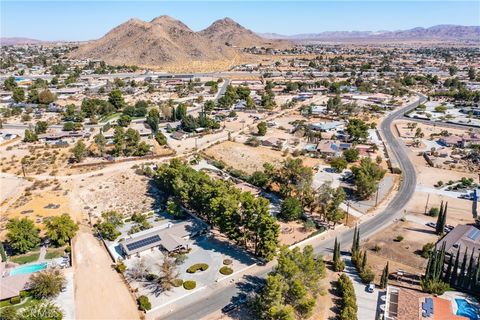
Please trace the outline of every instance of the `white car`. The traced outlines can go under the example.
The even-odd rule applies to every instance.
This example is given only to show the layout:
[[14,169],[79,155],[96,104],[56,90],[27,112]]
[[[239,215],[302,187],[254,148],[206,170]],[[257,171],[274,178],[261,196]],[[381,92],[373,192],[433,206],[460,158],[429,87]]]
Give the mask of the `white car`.
[[372,293],[374,292],[375,285],[372,283],[371,283],[367,285],[366,290],[367,292]]

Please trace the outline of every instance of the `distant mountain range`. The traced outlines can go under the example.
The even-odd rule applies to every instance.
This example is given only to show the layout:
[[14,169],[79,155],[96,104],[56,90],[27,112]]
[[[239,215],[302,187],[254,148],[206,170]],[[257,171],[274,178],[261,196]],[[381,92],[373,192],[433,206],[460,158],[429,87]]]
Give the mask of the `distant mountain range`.
[[18,45],[35,44],[39,44],[43,42],[44,41],[39,40],[26,38],[18,37],[0,37],[0,44],[1,46]]
[[347,40],[351,41],[358,40],[383,40],[394,41],[417,40],[437,40],[441,41],[450,40],[468,40],[480,42],[480,26],[441,25],[438,25],[427,28],[418,27],[413,29],[394,31],[330,31],[318,33],[302,34],[293,35],[289,36],[272,33],[264,33],[259,35],[265,38],[274,39],[281,39],[295,41],[338,41]]

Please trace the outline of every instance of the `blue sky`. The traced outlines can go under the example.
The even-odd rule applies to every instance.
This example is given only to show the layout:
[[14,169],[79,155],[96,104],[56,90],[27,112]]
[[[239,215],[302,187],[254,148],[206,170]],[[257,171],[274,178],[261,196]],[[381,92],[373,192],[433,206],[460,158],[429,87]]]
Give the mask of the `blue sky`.
[[25,37],[43,40],[86,40],[98,38],[117,25],[133,17],[148,21],[157,16],[167,14],[182,21],[195,31],[203,29],[215,20],[228,16],[255,32],[272,32],[284,34],[311,33],[324,31],[363,30],[391,30],[406,29],[419,26],[424,27],[440,24],[480,25],[480,1],[393,1],[389,0],[379,1],[272,1],[216,1],[212,2],[198,1],[51,1],[11,1],[0,0],[0,34],[4,37]]

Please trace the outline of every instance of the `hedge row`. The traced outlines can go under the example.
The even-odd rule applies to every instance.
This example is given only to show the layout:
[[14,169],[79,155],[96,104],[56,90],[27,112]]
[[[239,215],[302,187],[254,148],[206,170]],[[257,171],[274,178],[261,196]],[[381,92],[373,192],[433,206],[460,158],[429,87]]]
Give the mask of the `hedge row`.
[[356,299],[355,292],[352,281],[350,279],[346,274],[343,274],[339,277],[338,284],[339,293],[342,298],[341,303],[340,320],[357,320],[357,313],[358,309]]

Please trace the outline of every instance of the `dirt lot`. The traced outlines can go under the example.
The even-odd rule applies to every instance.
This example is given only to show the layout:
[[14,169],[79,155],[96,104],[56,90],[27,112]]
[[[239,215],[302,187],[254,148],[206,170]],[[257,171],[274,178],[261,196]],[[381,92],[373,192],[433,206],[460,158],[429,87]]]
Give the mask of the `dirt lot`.
[[[426,264],[427,260],[420,256],[417,252],[421,251],[423,245],[429,242],[435,243],[438,239],[438,236],[434,234],[434,229],[414,222],[406,221],[405,222],[399,221],[399,222],[386,229],[384,232],[378,233],[366,241],[362,246],[365,249],[373,250],[377,246],[381,249],[375,254],[388,260],[400,262],[419,270],[421,272]],[[399,242],[394,240],[399,235],[404,236],[403,240]],[[384,265],[383,263],[380,267],[380,272]]]
[[75,302],[76,318],[81,319],[139,319],[140,317],[134,300],[120,276],[110,266],[112,263],[105,249],[90,233],[81,230],[75,239],[73,245],[75,276]]
[[261,147],[254,148],[237,142],[226,141],[217,145],[215,145],[205,151],[206,155],[215,159],[224,161],[227,165],[237,169],[240,169],[248,173],[253,173],[254,171],[263,169],[263,164],[267,162],[274,164],[279,164],[284,159],[282,152],[273,150],[269,148]]

